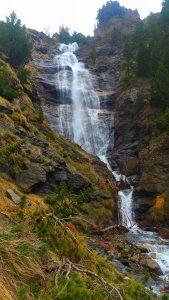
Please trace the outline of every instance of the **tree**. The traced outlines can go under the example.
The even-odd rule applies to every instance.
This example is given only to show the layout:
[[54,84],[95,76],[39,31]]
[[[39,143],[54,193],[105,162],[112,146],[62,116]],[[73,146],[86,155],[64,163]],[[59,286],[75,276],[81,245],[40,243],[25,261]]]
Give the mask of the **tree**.
[[69,44],[71,41],[71,34],[70,36],[69,28],[64,26],[61,26],[59,29],[59,39],[60,43]]
[[154,106],[159,107],[163,109],[169,107],[169,72],[165,66],[164,64],[160,63],[157,71],[152,82],[151,93],[151,105]]
[[72,42],[76,42],[77,44],[82,45],[86,44],[86,37],[81,33],[77,33],[75,30],[72,36],[71,35],[71,40]]
[[116,17],[120,17],[124,16],[127,10],[127,9],[121,6],[120,5],[118,1],[108,1],[103,7],[98,10],[97,19],[100,24],[103,24],[109,21],[111,18]]
[[97,46],[93,45],[91,55],[92,62],[95,64],[96,62],[97,54],[96,47]]
[[149,77],[150,75],[150,50],[147,44],[142,44],[142,46],[140,46],[140,48],[137,54],[137,73],[139,77]]
[[133,49],[132,44],[130,40],[127,40],[124,47],[123,52],[123,54],[125,62],[124,66],[126,70],[126,71],[128,78],[131,74],[131,72],[133,68]]
[[8,61],[12,66],[17,68],[18,67],[23,66],[30,60],[32,47],[30,42],[26,34],[25,27],[21,25],[21,21],[17,17],[15,13],[14,12],[10,14],[10,16],[6,18],[6,22],[1,21],[0,24],[0,51],[4,53],[8,57]]
[[169,24],[169,0],[164,0],[166,1],[163,1],[162,5],[161,20],[161,24],[164,26],[168,26]]

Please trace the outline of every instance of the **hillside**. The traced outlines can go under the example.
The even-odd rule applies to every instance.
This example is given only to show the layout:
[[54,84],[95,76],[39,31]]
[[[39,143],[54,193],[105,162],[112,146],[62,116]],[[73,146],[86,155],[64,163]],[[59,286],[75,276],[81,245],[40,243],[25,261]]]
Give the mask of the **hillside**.
[[[42,110],[43,102],[37,81],[37,70],[33,61],[22,69],[18,68],[20,61],[14,66],[15,57],[11,57],[11,61],[9,65],[9,56],[1,50],[0,71],[0,175],[0,260],[1,264],[0,287],[0,299],[4,300],[23,299],[141,299],[154,299],[149,291],[145,290],[142,284],[136,280],[134,275],[139,274],[142,282],[146,282],[146,277],[143,276],[144,268],[140,268],[135,261],[128,271],[119,271],[117,257],[122,261],[132,257],[135,251],[140,255],[144,255],[142,250],[135,247],[124,238],[123,234],[127,229],[117,225],[117,197],[115,191],[115,182],[111,172],[107,168],[96,156],[88,154],[80,147],[61,136],[52,130]],[[43,34],[29,29],[33,46],[33,57],[35,61],[49,59],[53,54],[57,46],[56,41],[49,38]],[[23,34],[20,24],[13,15],[7,23],[8,29],[14,28]],[[104,234],[104,228],[108,228],[108,233]]]

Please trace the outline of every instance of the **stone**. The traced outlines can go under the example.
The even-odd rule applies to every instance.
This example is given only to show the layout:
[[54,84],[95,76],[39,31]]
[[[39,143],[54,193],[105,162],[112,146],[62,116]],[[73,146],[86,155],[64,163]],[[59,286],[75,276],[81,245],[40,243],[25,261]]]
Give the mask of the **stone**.
[[16,204],[19,204],[21,199],[20,196],[15,193],[12,189],[8,189],[6,192],[7,197],[11,200]]
[[139,262],[140,256],[141,255],[138,254],[134,255],[131,257],[131,261],[137,263]]
[[148,258],[142,260],[141,262],[142,266],[146,267],[152,272],[158,275],[163,275],[163,274],[158,263],[154,260],[152,258],[148,257]]
[[28,192],[32,191],[39,185],[46,182],[46,172],[42,164],[36,163],[29,163],[26,169],[21,171],[16,177],[16,181],[19,186],[25,191]]
[[85,179],[85,178],[78,174],[76,174],[68,173],[68,184],[69,188],[75,191],[76,192],[78,192],[87,188],[91,187],[91,183]]
[[157,258],[157,254],[155,253],[151,253],[151,258],[156,259]]
[[139,243],[135,246],[140,250],[142,251],[140,252],[148,252],[151,246],[151,245],[147,243],[145,244],[141,244]]

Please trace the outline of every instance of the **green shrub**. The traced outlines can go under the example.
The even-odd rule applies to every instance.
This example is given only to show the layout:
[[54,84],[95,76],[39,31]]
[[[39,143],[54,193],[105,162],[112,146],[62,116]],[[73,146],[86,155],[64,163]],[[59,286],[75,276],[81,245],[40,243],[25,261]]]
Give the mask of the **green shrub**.
[[122,89],[125,90],[133,86],[137,81],[137,79],[135,75],[129,75],[131,76],[126,76],[122,81],[121,86],[122,84]]
[[27,203],[27,200],[26,196],[22,196],[19,204],[20,204],[20,208],[23,209],[24,209]]
[[155,122],[157,129],[159,129],[161,131],[165,131],[169,132],[169,109],[167,110],[166,111],[166,112],[157,118]]
[[85,202],[90,200],[90,195],[93,190],[92,188],[88,188],[80,193],[79,195],[72,194],[69,190],[67,185],[66,182],[62,181],[56,193],[46,196],[45,201],[46,204],[50,205],[55,214],[56,215],[60,217],[67,217],[72,216],[76,214],[80,205],[84,203]]
[[34,295],[35,299],[39,299],[40,294],[41,290],[41,286],[37,283],[35,282],[31,284],[30,289],[31,293]]
[[152,81],[151,90],[151,105],[157,107],[164,109],[168,108],[169,106],[169,72],[165,65],[161,63],[158,68],[156,72]]
[[21,285],[17,288],[18,300],[26,300],[27,298],[27,287],[26,286],[22,284],[23,285]]
[[31,252],[30,245],[29,245],[25,243],[21,244],[20,244],[17,248],[19,252],[25,256],[31,256]]
[[77,273],[72,273],[70,279],[66,280],[62,279],[59,284],[57,288],[52,289],[49,294],[49,300],[55,299],[62,300],[89,300],[98,299],[102,300],[107,298],[108,297],[105,298],[106,293],[102,290],[99,291],[99,288],[95,289],[90,287],[90,284],[86,281],[81,279]]
[[53,195],[48,195],[45,199],[45,203],[49,204],[52,208],[52,211],[53,209],[55,215],[62,218],[63,217],[68,217],[76,214],[77,212],[77,205],[74,198],[68,197],[64,199],[58,197],[58,194],[51,194]]
[[38,115],[38,120],[40,123],[44,123],[43,122],[45,118],[44,116],[43,109],[41,108],[39,108]]
[[0,66],[0,96],[4,97],[5,98],[10,101],[12,101],[20,96],[20,92],[11,85],[11,79],[8,71],[6,66],[2,66],[1,68]]
[[139,95],[138,96],[136,102],[136,108],[135,106],[136,110],[136,114],[139,115],[143,110],[145,106],[145,103],[144,98],[141,94]]
[[28,68],[22,67],[21,67],[17,73],[18,77],[22,84],[24,84],[28,83],[28,82],[31,77],[31,72]]

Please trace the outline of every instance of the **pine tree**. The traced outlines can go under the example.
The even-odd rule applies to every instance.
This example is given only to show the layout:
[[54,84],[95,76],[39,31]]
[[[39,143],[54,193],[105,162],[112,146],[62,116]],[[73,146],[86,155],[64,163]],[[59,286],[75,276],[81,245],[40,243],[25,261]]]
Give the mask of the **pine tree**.
[[137,56],[137,73],[139,77],[149,77],[150,75],[150,50],[146,44],[142,44],[139,49]]
[[8,62],[14,67],[18,67],[23,66],[30,60],[31,56],[31,51],[32,47],[26,34],[25,27],[21,25],[21,21],[17,17],[15,13],[13,12],[10,16],[6,18],[6,22],[1,21],[0,24],[0,51],[4,53],[5,53],[8,58]]
[[60,43],[69,44],[71,41],[71,36],[69,30],[69,28],[67,27],[61,26],[59,29],[59,39]]
[[152,82],[151,102],[152,106],[154,106],[159,107],[164,109],[168,107],[169,107],[169,72],[165,66],[163,65],[165,64],[160,63],[158,69]]
[[129,40],[127,41],[126,42],[123,50],[123,54],[125,62],[124,66],[126,70],[126,73],[128,77],[131,75],[133,67],[133,49],[132,44]]

